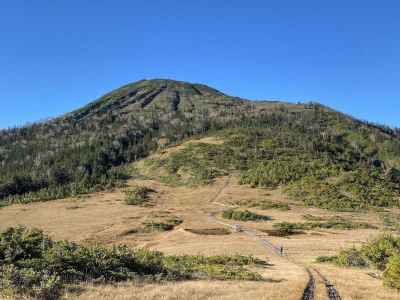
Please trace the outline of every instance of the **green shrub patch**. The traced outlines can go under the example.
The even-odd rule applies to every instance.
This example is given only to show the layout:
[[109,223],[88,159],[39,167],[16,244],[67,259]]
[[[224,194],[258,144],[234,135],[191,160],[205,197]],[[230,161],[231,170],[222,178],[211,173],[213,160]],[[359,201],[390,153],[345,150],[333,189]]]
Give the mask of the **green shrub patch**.
[[203,229],[184,229],[187,231],[195,234],[202,235],[227,235],[231,234],[231,231],[227,229],[223,228],[207,228]]
[[154,190],[150,188],[143,186],[136,186],[131,188],[124,191],[125,197],[125,203],[129,205],[142,205],[147,202],[148,202],[148,199],[149,193],[154,192]]
[[228,219],[239,221],[266,221],[271,220],[271,218],[267,216],[254,213],[248,210],[240,210],[230,209],[225,211],[224,211],[222,215],[223,218]]
[[364,222],[355,222],[344,218],[339,216],[335,216],[324,219],[316,216],[308,215],[304,217],[310,221],[304,222],[295,223],[287,222],[283,222],[274,224],[274,229],[279,229],[281,233],[287,232],[289,236],[291,230],[293,234],[295,230],[301,230],[324,229],[338,229],[342,230],[365,229],[375,229],[376,227],[368,223]]
[[87,246],[64,241],[54,241],[38,230],[28,230],[22,227],[10,228],[0,233],[0,294],[18,297],[23,295],[42,299],[57,299],[61,294],[63,287],[68,284],[86,282],[114,282],[130,280],[175,280],[198,279],[239,280],[262,280],[261,275],[247,269],[246,266],[257,265],[265,265],[265,262],[253,257],[241,256],[213,256],[209,257],[199,256],[166,256],[159,252],[142,249],[131,249],[126,246],[116,246],[109,248],[93,245]]
[[295,223],[283,222],[279,223],[276,223],[273,225],[274,229],[272,230],[264,230],[262,231],[268,233],[268,235],[273,236],[281,237],[285,237],[296,234],[299,234],[304,233],[300,230],[304,228]]
[[241,206],[252,207],[257,208],[263,210],[276,209],[282,211],[287,211],[291,209],[288,203],[271,201],[271,200],[260,199],[260,200],[256,199],[253,199],[249,200],[241,200],[234,203],[235,204]]

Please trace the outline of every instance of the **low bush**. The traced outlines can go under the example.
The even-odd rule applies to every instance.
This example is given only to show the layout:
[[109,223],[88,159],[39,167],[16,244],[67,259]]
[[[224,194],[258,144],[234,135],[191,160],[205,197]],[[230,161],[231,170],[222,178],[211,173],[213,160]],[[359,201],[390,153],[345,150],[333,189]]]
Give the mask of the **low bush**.
[[368,262],[360,251],[354,248],[344,250],[340,251],[336,258],[334,262],[338,265],[340,266],[351,267],[360,267],[360,268],[368,266]]
[[183,220],[177,217],[172,217],[174,218],[170,218],[166,220],[168,224],[171,224],[175,226],[179,225],[183,223]]
[[349,220],[346,219],[339,216],[334,216],[329,218],[325,221],[315,222],[310,222],[306,223],[306,227],[307,227],[311,229],[315,228],[336,229],[343,229],[347,230],[356,229],[373,229],[377,227],[365,222],[356,222]]
[[266,221],[271,220],[271,218],[267,216],[257,214],[247,210],[241,211],[243,210],[237,210],[231,209],[223,212],[222,217],[226,219],[230,219],[238,221]]
[[339,266],[344,267],[352,267],[363,268],[369,266],[369,262],[367,260],[363,255],[361,251],[355,248],[349,248],[351,249],[346,249],[342,250],[337,254],[339,255],[331,256],[321,256],[317,257],[316,262],[321,263],[333,263]]
[[227,229],[223,228],[209,228],[205,229],[184,229],[187,231],[195,234],[202,235],[227,235],[231,234],[231,231]]
[[30,268],[22,269],[12,264],[0,266],[0,295],[16,298],[20,295],[26,295],[40,299],[56,299],[60,296],[62,285],[60,277],[57,275],[53,274],[46,270],[42,271]]
[[122,245],[111,248],[91,245],[87,246],[64,241],[54,241],[38,230],[28,230],[22,227],[10,228],[0,233],[0,294],[18,297],[23,295],[40,299],[57,299],[62,289],[66,284],[86,282],[115,282],[133,279],[164,280],[196,279],[200,278],[226,280],[263,280],[260,274],[246,270],[245,266],[265,264],[266,263],[253,257],[239,256],[214,256],[210,257],[198,256],[166,256],[161,253],[144,249],[132,249]]
[[267,263],[251,256],[243,256],[239,255],[229,256],[212,256],[208,257],[200,256],[190,256],[187,255],[183,256],[170,256],[165,259],[165,265],[171,270],[187,270],[191,273],[195,273],[198,278],[220,280],[247,280],[258,281],[263,279],[258,273],[252,272],[246,269],[245,266],[253,265],[261,265],[265,266]]
[[147,233],[156,232],[160,232],[173,230],[175,227],[183,223],[183,220],[177,217],[173,217],[168,219],[164,221],[155,221],[145,222],[143,223],[144,227],[142,231]]
[[335,263],[337,258],[337,256],[320,256],[316,258],[316,262],[319,263]]
[[390,257],[387,263],[387,265],[385,270],[383,274],[383,281],[385,285],[400,290],[400,256],[399,254],[395,254]]
[[280,223],[276,223],[273,225],[274,229],[270,230],[261,230],[271,236],[282,237],[286,237],[292,235],[304,233],[298,229],[302,229],[297,223],[281,222]]
[[375,228],[374,226],[369,224],[365,222],[354,222],[341,217],[337,216],[330,217],[324,220],[323,218],[317,217],[310,215],[306,215],[305,218],[310,221],[302,223],[283,222],[274,224],[275,229],[279,229],[279,231],[283,233],[287,232],[288,234],[295,233],[294,230],[309,230],[321,228],[324,229],[340,229],[344,230],[359,229],[370,229]]
[[310,214],[305,214],[307,215],[303,215],[303,218],[308,221],[323,221],[326,219],[324,218],[319,216],[315,216]]
[[144,232],[153,232],[158,231],[162,232],[165,231],[169,231],[173,230],[175,226],[174,224],[159,222],[145,222],[147,223],[143,223],[144,227]]
[[361,250],[364,256],[377,268],[381,270],[384,270],[390,257],[400,253],[400,238],[389,234],[385,234],[376,238],[363,246]]
[[154,190],[150,188],[143,186],[136,186],[131,188],[124,191],[125,197],[125,203],[129,205],[142,205],[148,201],[148,197],[149,193],[154,192]]

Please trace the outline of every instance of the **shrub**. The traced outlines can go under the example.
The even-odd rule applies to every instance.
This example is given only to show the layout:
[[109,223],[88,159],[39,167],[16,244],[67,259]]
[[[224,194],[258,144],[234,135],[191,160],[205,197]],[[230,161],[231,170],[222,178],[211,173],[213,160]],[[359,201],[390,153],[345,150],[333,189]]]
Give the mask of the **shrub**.
[[144,222],[143,224],[144,226],[143,231],[146,232],[153,232],[158,231],[160,232],[174,230],[175,226],[179,225],[183,223],[183,220],[177,217],[172,217],[174,218],[170,218],[165,221],[156,221]]
[[259,200],[261,201],[254,200],[251,200],[247,201],[242,201],[238,202],[239,205],[243,205],[242,204],[246,205],[250,207],[256,207],[262,210],[277,209],[277,210],[286,211],[290,210],[290,208],[289,204],[281,202],[275,202],[267,200]]
[[173,280],[202,278],[228,280],[262,280],[261,276],[257,273],[247,270],[245,266],[257,264],[264,264],[266,263],[253,257],[237,256],[216,256],[212,257],[196,256],[165,256],[161,253],[144,249],[131,249],[124,245],[116,246],[111,249],[93,245],[89,246],[81,245],[65,241],[53,241],[41,232],[37,230],[27,230],[21,227],[8,229],[0,234],[0,294],[15,295],[26,295],[42,299],[57,299],[64,284],[86,282],[115,282],[133,279],[156,279]]
[[320,256],[316,258],[316,262],[319,263],[332,263],[336,262],[337,256]]
[[28,259],[33,259],[41,255],[43,249],[49,249],[52,245],[52,241],[40,231],[35,229],[29,231],[22,227],[18,227],[14,228],[9,228],[2,232],[0,236],[0,263],[14,264],[16,261]]
[[226,219],[230,219],[238,221],[264,221],[271,220],[271,218],[267,216],[257,214],[247,210],[243,210],[245,211],[231,209],[223,212],[222,217]]
[[223,228],[210,228],[208,229],[185,229],[185,230],[195,234],[202,235],[227,235],[231,234],[230,230]]
[[159,222],[146,222],[148,223],[143,223],[145,232],[164,231],[169,231],[174,229],[174,224]]
[[303,215],[303,218],[308,221],[323,221],[324,219],[323,217],[311,215],[312,214],[305,214],[307,215]]
[[353,267],[364,267],[368,266],[368,264],[362,253],[358,250],[354,248],[350,248],[350,249],[340,251],[338,255],[335,260],[335,263],[340,266]]
[[282,223],[277,223],[273,224],[274,230],[267,230],[263,231],[265,232],[272,236],[284,237],[296,234],[299,234],[303,232],[299,230],[304,228],[301,226],[302,225],[297,223],[281,222]]
[[124,191],[125,197],[125,203],[129,205],[141,205],[148,201],[148,194],[151,192],[155,192],[152,189],[144,186],[136,186]]
[[385,234],[376,238],[367,244],[363,246],[361,250],[364,256],[375,266],[380,270],[384,270],[389,259],[389,257],[400,253],[400,238],[389,234]]
[[318,228],[331,229],[348,229],[372,228],[376,228],[368,223],[360,222],[354,222],[350,221],[338,216],[331,217],[324,221],[311,221],[314,220],[323,220],[323,218],[317,217],[310,215],[303,216],[310,221],[303,223],[299,223],[283,222],[274,224],[274,230],[267,230],[263,231],[273,236],[287,236],[302,233],[300,230],[309,230]]
[[333,263],[339,266],[346,267],[356,267],[360,268],[367,267],[369,264],[367,260],[364,256],[362,252],[353,247],[349,249],[341,250],[338,255],[334,256],[323,256],[317,257],[316,262],[323,263]]
[[252,256],[243,256],[239,255],[229,256],[212,256],[208,257],[200,256],[190,256],[187,255],[183,256],[170,256],[165,260],[165,264],[171,269],[182,269],[197,273],[201,278],[205,278],[221,280],[249,280],[258,281],[263,279],[258,273],[251,272],[244,268],[245,266],[254,265],[260,265],[264,266],[268,263]]
[[18,296],[18,294],[25,294],[38,299],[55,299],[59,297],[61,288],[61,282],[60,277],[45,270],[41,271],[37,271],[31,268],[20,269],[11,264],[0,267],[0,289],[5,295],[14,296]]
[[377,227],[364,222],[354,222],[350,220],[345,219],[339,216],[334,216],[329,218],[325,221],[315,222],[308,222],[305,226],[311,229],[314,228],[336,229],[348,229],[346,230],[355,229],[372,229]]
[[168,224],[171,224],[175,226],[179,225],[183,223],[183,220],[177,217],[174,217],[166,220]]
[[399,254],[395,254],[389,258],[386,268],[386,269],[383,274],[383,281],[385,285],[400,290],[400,256]]

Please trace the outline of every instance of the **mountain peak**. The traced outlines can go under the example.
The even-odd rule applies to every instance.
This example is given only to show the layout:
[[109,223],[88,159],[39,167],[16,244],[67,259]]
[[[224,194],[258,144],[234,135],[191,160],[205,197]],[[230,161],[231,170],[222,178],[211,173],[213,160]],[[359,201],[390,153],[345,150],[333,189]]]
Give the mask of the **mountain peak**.
[[[203,84],[192,83],[188,82],[169,79],[164,79],[157,78],[153,79],[144,79],[127,85],[121,88],[122,89],[136,88],[151,89],[160,89],[160,88],[181,93],[197,95],[208,95],[223,96],[223,93],[215,89]],[[117,89],[116,91],[121,90]]]
[[66,116],[71,117],[77,120],[82,120],[94,115],[98,116],[103,115],[111,111],[118,114],[130,113],[148,108],[155,108],[162,111],[167,112],[190,109],[202,103],[212,100],[216,102],[225,101],[230,98],[221,92],[215,89],[205,85],[167,79],[153,79],[149,80],[146,79],[134,82],[112,91],[84,107]]

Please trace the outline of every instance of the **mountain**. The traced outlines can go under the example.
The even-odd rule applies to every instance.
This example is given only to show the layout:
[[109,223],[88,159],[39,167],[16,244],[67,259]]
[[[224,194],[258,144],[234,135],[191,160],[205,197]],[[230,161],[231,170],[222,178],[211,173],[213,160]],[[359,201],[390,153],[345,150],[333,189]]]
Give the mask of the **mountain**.
[[124,167],[129,163],[148,156],[151,152],[191,137],[213,135],[218,136],[224,141],[222,145],[193,147],[161,163],[173,178],[182,169],[188,170],[196,184],[205,184],[221,174],[240,173],[241,183],[265,187],[286,186],[288,194],[311,205],[338,209],[355,209],[373,206],[399,206],[399,194],[400,140],[398,131],[387,127],[360,121],[317,103],[294,104],[274,101],[253,101],[229,96],[217,90],[204,85],[170,80],[157,79],[138,81],[115,90],[82,108],[52,120],[23,127],[0,131],[0,203],[27,202],[53,199],[108,188],[120,183],[127,175]]
[[95,117],[101,119],[111,112],[115,115],[123,116],[127,116],[133,113],[140,113],[144,111],[156,111],[165,113],[193,111],[198,105],[215,102],[217,106],[219,103],[224,104],[230,99],[220,92],[203,85],[167,80],[144,80],[124,86],[110,93],[105,95],[98,100],[77,111],[67,115],[67,118],[79,122]]

